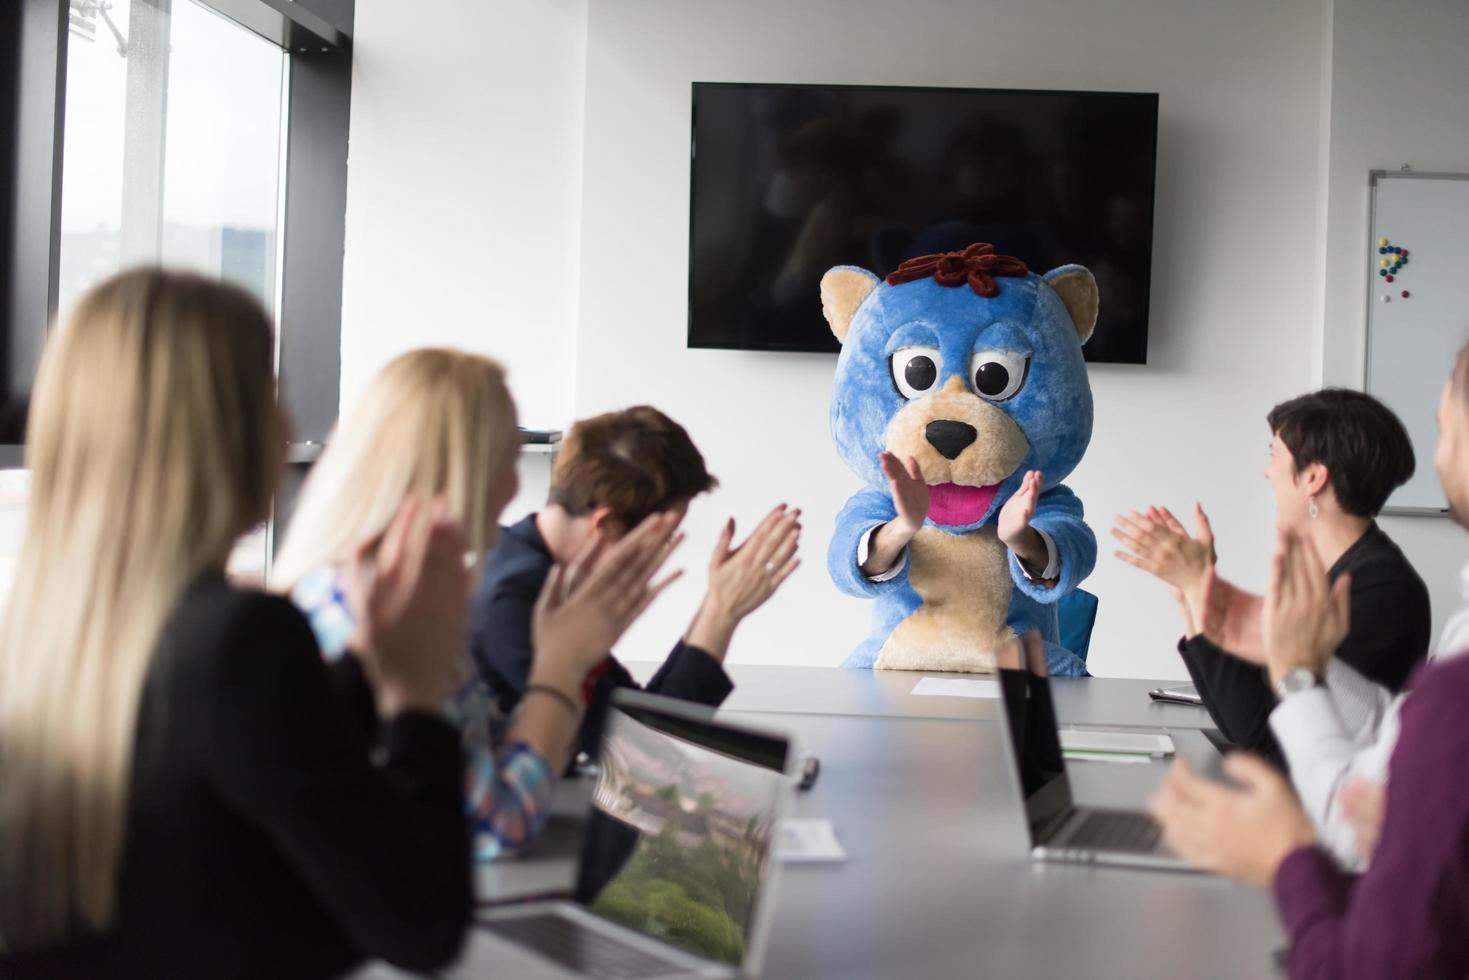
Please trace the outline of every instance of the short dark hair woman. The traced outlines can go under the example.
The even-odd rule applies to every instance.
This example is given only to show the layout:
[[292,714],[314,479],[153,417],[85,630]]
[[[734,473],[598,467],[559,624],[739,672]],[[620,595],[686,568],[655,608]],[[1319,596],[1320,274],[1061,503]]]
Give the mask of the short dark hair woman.
[[[1279,404],[1267,415],[1273,438],[1265,474],[1275,494],[1278,530],[1297,535],[1314,550],[1331,582],[1350,574],[1351,628],[1336,655],[1370,680],[1396,693],[1428,651],[1431,631],[1430,601],[1426,586],[1398,547],[1374,522],[1392,492],[1412,477],[1416,460],[1405,426],[1387,406],[1363,392],[1327,388]],[[1119,516],[1112,533],[1125,548],[1118,557],[1160,578],[1179,596],[1188,625],[1179,651],[1216,725],[1233,743],[1282,761],[1268,722],[1277,699],[1265,673],[1261,621],[1262,598],[1235,588],[1214,574],[1214,539],[1205,513],[1196,505],[1197,535],[1191,538],[1165,507]]]

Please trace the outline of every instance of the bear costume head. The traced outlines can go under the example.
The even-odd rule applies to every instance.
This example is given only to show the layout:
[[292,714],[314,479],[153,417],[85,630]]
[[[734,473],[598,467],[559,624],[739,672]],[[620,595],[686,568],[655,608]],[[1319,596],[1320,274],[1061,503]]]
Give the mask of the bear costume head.
[[910,259],[883,281],[866,270],[846,265],[829,270],[819,284],[824,313],[841,345],[829,417],[835,442],[846,464],[873,489],[887,490],[877,456],[884,450],[916,459],[931,490],[929,523],[958,533],[990,522],[1030,469],[1042,470],[1048,489],[1064,480],[1082,458],[1091,437],[1094,407],[1081,348],[1097,321],[1098,293],[1092,273],[1078,265],[1065,265],[1041,276],[1029,272],[1019,260],[996,254],[990,245],[976,244],[961,252]]

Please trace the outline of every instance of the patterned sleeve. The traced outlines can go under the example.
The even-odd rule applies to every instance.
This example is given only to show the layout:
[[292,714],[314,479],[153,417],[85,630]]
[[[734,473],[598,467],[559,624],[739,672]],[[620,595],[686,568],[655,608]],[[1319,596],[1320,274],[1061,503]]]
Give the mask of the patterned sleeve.
[[466,804],[472,819],[477,859],[489,861],[513,855],[534,838],[544,824],[556,784],[554,772],[545,757],[526,743],[514,743],[497,758],[488,751],[478,751],[467,759],[466,784]]

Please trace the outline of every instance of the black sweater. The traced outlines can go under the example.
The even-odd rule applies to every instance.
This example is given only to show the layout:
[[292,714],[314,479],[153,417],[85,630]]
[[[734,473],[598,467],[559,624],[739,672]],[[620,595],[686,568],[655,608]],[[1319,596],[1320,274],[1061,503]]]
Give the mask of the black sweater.
[[456,955],[473,903],[469,835],[463,812],[458,732],[439,717],[406,712],[377,730],[371,694],[352,656],[325,667],[307,620],[285,599],[237,589],[210,575],[191,588],[164,628],[142,695],[115,922],[106,933],[0,962],[0,977],[309,977],[337,975],[369,956],[419,970],[441,965]]
[[[1374,522],[1327,572],[1332,583],[1342,574],[1351,573],[1349,634],[1335,655],[1370,679],[1396,693],[1402,688],[1415,666],[1426,657],[1431,638],[1431,613],[1428,589],[1396,544]],[[1179,651],[1210,715],[1222,733],[1239,747],[1262,753],[1283,767],[1283,758],[1269,728],[1268,719],[1277,702],[1266,670],[1229,654],[1201,636],[1181,641]]]
[[[471,606],[471,651],[479,672],[505,713],[512,712],[523,696],[533,659],[532,624],[534,606],[555,562],[531,515],[510,527],[501,528],[498,542],[486,558],[484,572]],[[649,692],[712,706],[720,705],[734,687],[721,665],[704,651],[679,641],[647,686]],[[614,658],[597,682],[578,739],[579,749],[595,757],[606,708],[615,687],[638,687],[630,673]]]

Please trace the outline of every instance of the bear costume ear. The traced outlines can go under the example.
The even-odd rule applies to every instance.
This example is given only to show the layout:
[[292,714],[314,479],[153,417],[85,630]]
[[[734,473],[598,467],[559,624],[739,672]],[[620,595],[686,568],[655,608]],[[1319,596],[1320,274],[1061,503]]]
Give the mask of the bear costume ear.
[[1046,273],[1042,278],[1060,297],[1069,312],[1081,343],[1085,344],[1091,336],[1097,321],[1099,300],[1097,286],[1093,275],[1087,268],[1077,265],[1065,265]]
[[820,282],[820,294],[824,315],[837,339],[844,342],[853,319],[860,305],[880,283],[879,278],[866,270],[853,266],[839,266],[826,271]]

